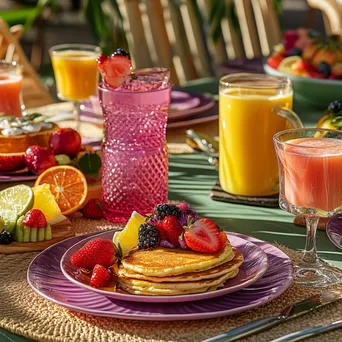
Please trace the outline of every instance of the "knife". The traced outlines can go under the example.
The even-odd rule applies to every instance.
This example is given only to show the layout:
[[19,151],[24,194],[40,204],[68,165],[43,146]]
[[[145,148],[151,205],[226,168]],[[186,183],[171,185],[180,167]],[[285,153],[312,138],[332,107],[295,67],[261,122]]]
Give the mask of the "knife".
[[305,339],[309,337],[315,336],[324,332],[326,332],[334,330],[340,328],[342,328],[342,320],[340,320],[324,325],[318,326],[303,330],[292,333],[286,335],[271,341],[272,342],[292,342],[299,341]]
[[317,294],[312,296],[304,300],[291,305],[282,310],[279,315],[266,318],[260,320],[256,320],[217,336],[207,339],[202,342],[227,342],[232,341],[264,331],[279,324],[280,323],[305,314],[311,311],[342,298],[342,290],[332,290]]

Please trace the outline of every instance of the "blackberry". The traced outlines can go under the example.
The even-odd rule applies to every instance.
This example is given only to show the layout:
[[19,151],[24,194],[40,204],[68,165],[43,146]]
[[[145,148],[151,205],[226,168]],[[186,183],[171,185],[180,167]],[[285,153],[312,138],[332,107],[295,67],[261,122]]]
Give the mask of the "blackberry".
[[317,70],[318,72],[324,74],[327,78],[331,73],[331,67],[328,63],[323,61],[324,62],[322,62],[318,65]]
[[331,112],[335,113],[339,113],[342,109],[342,101],[334,100],[336,101],[331,102],[328,107],[328,110]]
[[128,52],[121,48],[119,48],[111,55],[114,56],[123,56],[129,58],[127,59],[131,59],[129,52]]
[[160,241],[159,232],[159,231],[155,225],[147,222],[143,223],[145,224],[140,225],[138,232],[138,247],[141,249],[145,249],[158,246]]
[[8,231],[3,229],[0,233],[0,245],[7,245],[13,242],[13,235],[9,232]]
[[174,204],[169,204],[165,203],[167,204],[159,204],[155,207],[154,212],[155,215],[158,220],[162,220],[167,216],[174,216],[178,218],[180,216],[181,212],[180,208],[179,208]]
[[303,51],[301,50],[303,49],[297,48],[294,48],[290,49],[290,50],[288,54],[290,56],[301,56]]

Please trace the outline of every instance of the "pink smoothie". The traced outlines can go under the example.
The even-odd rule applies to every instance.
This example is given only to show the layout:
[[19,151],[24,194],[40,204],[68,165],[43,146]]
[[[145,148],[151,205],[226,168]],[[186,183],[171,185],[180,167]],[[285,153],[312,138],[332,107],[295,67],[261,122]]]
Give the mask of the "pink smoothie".
[[313,208],[330,211],[342,206],[342,141],[328,138],[301,138],[287,141],[285,149],[279,156],[282,162],[283,166],[285,197],[290,203],[298,207]]

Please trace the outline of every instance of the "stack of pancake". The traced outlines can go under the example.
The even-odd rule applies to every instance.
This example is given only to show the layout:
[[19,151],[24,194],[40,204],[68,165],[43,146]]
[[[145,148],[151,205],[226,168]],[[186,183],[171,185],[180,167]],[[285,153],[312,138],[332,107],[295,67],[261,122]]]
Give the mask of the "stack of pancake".
[[118,278],[119,286],[124,290],[130,293],[140,295],[159,296],[182,295],[206,292],[215,290],[220,287],[222,287],[227,279],[235,277],[239,271],[239,267],[243,262],[243,255],[227,241],[225,248],[214,254],[209,254],[201,253],[190,250],[175,249],[160,247],[148,249],[135,249],[130,252],[129,255],[123,258],[118,270]]

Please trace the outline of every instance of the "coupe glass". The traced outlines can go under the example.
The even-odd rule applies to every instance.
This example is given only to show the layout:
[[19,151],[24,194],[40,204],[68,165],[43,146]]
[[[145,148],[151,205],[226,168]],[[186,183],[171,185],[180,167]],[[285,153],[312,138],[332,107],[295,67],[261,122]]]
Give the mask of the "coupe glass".
[[342,212],[342,135],[341,131],[322,129],[307,129],[286,130],[278,133],[273,137],[279,165],[280,190],[279,201],[280,208],[294,214],[305,214],[307,230],[305,250],[299,264],[295,266],[295,283],[303,285],[317,287],[328,286],[342,282],[342,271],[319,258],[317,254],[316,239],[316,231],[320,217],[330,217]]
[[74,112],[78,127],[79,129],[80,117],[80,102],[91,99],[89,98],[97,93],[97,86],[99,77],[96,63],[96,59],[101,52],[100,47],[92,45],[82,44],[64,44],[54,46],[49,49],[49,53],[51,58],[56,80],[57,92],[58,98],[65,101],[74,101]]

